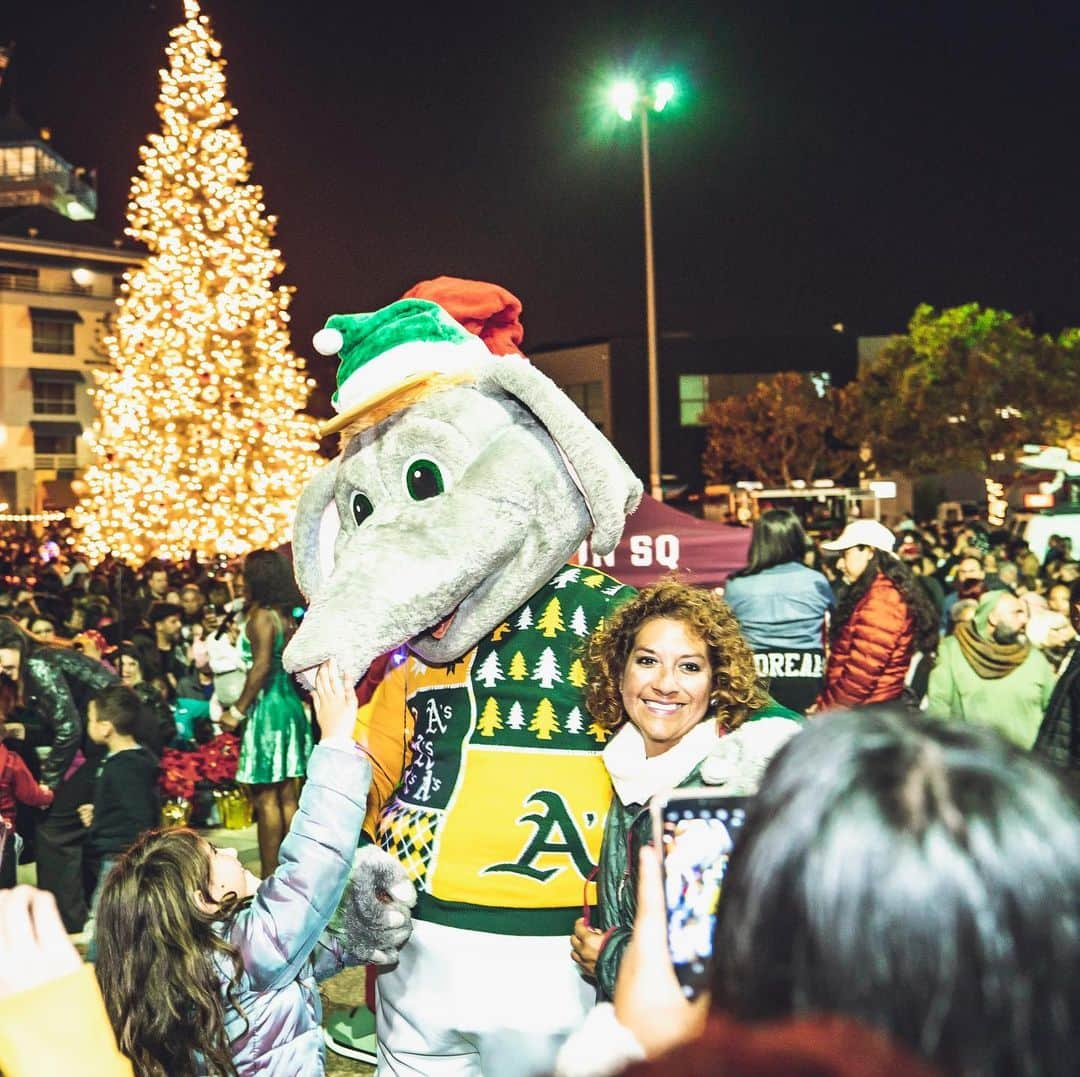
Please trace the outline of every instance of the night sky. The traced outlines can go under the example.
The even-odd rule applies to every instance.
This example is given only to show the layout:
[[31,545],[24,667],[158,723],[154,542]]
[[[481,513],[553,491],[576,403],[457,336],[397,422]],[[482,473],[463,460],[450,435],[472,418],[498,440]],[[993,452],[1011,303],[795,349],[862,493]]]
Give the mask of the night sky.
[[[1077,234],[1080,229],[1080,6],[1074,3],[632,3],[438,5],[282,0],[203,0],[228,62],[229,93],[268,207],[280,217],[278,240],[286,265],[285,282],[295,285],[294,344],[317,365],[309,337],[329,313],[380,307],[420,278],[446,273],[498,280],[524,299],[527,345],[643,331],[644,304],[639,141],[635,127],[605,120],[597,106],[605,75],[620,68],[676,74],[687,89],[681,102],[653,123],[654,203],[660,329],[722,335],[826,332],[838,320],[858,335],[898,331],[921,300],[940,306],[974,300],[1031,315],[1042,328],[1080,325]],[[181,21],[182,0],[22,3],[0,4],[0,42],[14,39],[17,107],[30,123],[51,126],[54,144],[71,162],[98,168],[102,226],[119,231],[138,146],[156,125],[157,76],[169,27]]]

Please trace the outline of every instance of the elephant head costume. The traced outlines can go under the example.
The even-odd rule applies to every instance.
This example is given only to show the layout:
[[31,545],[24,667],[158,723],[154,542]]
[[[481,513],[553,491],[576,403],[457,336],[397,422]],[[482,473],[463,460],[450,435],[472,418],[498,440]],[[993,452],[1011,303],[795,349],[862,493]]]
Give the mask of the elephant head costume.
[[305,679],[321,661],[334,657],[351,683],[359,680],[376,657],[405,642],[429,665],[456,661],[557,572],[591,531],[594,551],[609,553],[619,540],[626,516],[639,502],[642,485],[596,427],[556,385],[519,354],[495,355],[435,302],[408,297],[372,314],[335,315],[315,338],[317,350],[340,354],[335,418],[324,426],[323,434],[342,431],[342,452],[305,487],[298,509],[292,545],[298,581],[311,606],[284,654],[286,668]]

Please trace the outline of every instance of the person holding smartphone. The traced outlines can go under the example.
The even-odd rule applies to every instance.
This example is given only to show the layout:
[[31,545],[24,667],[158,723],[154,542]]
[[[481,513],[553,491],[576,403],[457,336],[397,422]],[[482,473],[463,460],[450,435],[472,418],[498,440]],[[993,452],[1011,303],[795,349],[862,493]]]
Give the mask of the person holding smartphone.
[[751,791],[773,751],[799,728],[800,716],[772,700],[761,685],[751,652],[728,605],[715,594],[667,579],[646,589],[614,613],[588,643],[586,700],[594,723],[615,733],[602,754],[616,792],[606,822],[600,857],[598,885],[599,903],[595,917],[578,919],[572,938],[572,957],[583,973],[596,980],[601,1000],[611,1000],[621,959],[631,934],[636,907],[637,852],[654,838],[648,805],[654,794],[707,782],[710,760],[724,760],[723,776],[733,794]]
[[[1058,773],[990,729],[964,721],[931,719],[896,705],[829,713],[807,724],[769,766],[728,871],[718,915],[710,998],[686,1001],[667,952],[665,903],[655,850],[640,854],[639,913],[612,1007],[598,1007],[560,1055],[556,1077],[626,1073],[626,1077],[719,1072],[911,1075],[921,1063],[949,1076],[1067,1077],[1076,1073],[1076,1035],[1080,1014],[1080,807]],[[740,1069],[737,1059],[771,1041],[786,1050],[779,1058]],[[858,1043],[859,1029],[876,1033],[878,1042]],[[800,1048],[818,1047],[799,1069]],[[645,1057],[650,1063],[624,1071],[625,1064]],[[890,1044],[909,1059],[883,1055]]]

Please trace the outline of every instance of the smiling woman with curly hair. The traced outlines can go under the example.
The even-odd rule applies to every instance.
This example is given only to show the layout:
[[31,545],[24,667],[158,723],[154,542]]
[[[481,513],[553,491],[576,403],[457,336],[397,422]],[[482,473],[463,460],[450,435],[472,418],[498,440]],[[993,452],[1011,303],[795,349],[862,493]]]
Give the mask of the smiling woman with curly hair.
[[597,724],[614,731],[629,717],[622,695],[622,679],[639,630],[645,622],[657,617],[678,622],[705,644],[711,674],[710,713],[728,730],[738,727],[750,711],[760,708],[769,700],[756,672],[753,655],[730,608],[718,595],[671,580],[664,580],[641,592],[635,599],[618,610],[588,639],[586,701],[591,715]]
[[579,919],[572,937],[573,958],[586,974],[596,979],[602,997],[610,998],[635,914],[637,850],[653,838],[648,803],[653,794],[676,787],[723,783],[724,791],[734,795],[751,793],[770,755],[798,728],[799,715],[772,701],[757,677],[753,656],[728,605],[716,595],[668,578],[646,589],[612,615],[588,642],[586,700],[596,727],[615,732],[602,754],[616,793],[605,826],[599,869],[599,906],[593,924]]

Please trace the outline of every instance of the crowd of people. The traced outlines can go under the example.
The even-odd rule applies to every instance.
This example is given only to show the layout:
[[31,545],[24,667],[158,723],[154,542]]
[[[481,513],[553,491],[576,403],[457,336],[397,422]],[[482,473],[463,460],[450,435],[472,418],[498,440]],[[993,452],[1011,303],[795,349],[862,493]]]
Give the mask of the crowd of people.
[[899,701],[937,715],[990,724],[1019,747],[1046,753],[1058,764],[1080,765],[1076,733],[1072,733],[1080,619],[1080,563],[1072,559],[1069,539],[1055,536],[1041,565],[1023,539],[1005,530],[991,531],[976,520],[942,526],[905,519],[893,531],[876,520],[855,519],[836,536],[811,542],[793,512],[770,508],[754,522],[748,565],[728,580],[724,592],[775,698],[809,715],[827,709]]
[[[1080,995],[1080,814],[1073,784],[1080,766],[1080,566],[1060,539],[1040,565],[1020,539],[969,520],[946,526],[854,520],[836,534],[811,541],[794,512],[771,508],[754,522],[747,565],[717,594],[666,578],[620,605],[582,644],[585,698],[594,727],[611,735],[601,754],[614,791],[598,862],[599,903],[574,924],[570,957],[602,1001],[563,1046],[555,1071],[565,1077],[676,1072],[997,1075],[1071,1074]],[[95,1056],[84,1072],[156,1074],[322,1072],[317,982],[348,965],[394,954],[406,942],[412,885],[389,875],[374,900],[384,907],[384,934],[351,948],[331,927],[360,837],[372,767],[352,740],[357,701],[331,660],[319,667],[309,701],[282,668],[282,652],[305,612],[286,557],[267,549],[237,561],[91,565],[65,530],[0,535],[0,896],[0,1069],[16,1074],[42,1072],[50,1051],[32,1005],[41,991],[78,1009]],[[722,885],[709,990],[690,1002],[671,965],[661,876],[648,805],[655,793],[707,785],[754,800]],[[262,880],[192,829],[158,829],[155,761],[169,745],[222,732],[238,737],[238,776],[255,802]],[[82,932],[90,915],[99,997],[66,936]],[[56,903],[14,883],[19,844],[37,859],[37,883]]]
[[4,783],[2,833],[9,838],[0,866],[4,885],[14,885],[17,860],[36,860],[38,884],[55,895],[67,931],[83,933],[107,868],[138,835],[159,823],[159,761],[166,749],[191,747],[217,736],[236,739],[237,774],[255,805],[263,873],[271,873],[298,800],[299,788],[313,745],[309,706],[281,666],[281,653],[303,608],[288,559],[279,551],[255,550],[242,559],[205,565],[193,558],[179,565],[155,560],[135,571],[112,558],[94,566],[76,549],[70,531],[58,526],[41,535],[19,530],[0,536],[0,732],[11,779]]

